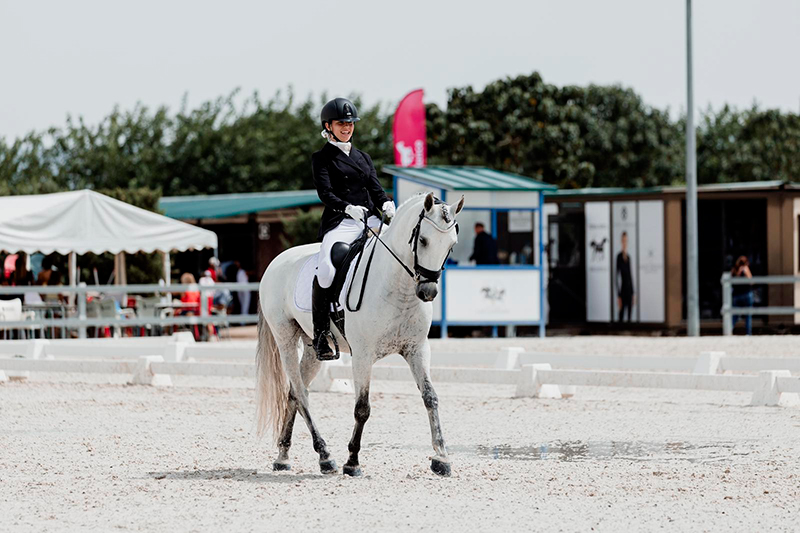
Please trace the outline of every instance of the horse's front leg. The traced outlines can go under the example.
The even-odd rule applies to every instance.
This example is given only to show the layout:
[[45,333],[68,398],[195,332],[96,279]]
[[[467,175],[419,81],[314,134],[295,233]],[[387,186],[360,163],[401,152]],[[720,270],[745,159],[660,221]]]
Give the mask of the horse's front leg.
[[451,465],[446,449],[438,413],[438,398],[430,379],[430,347],[427,340],[415,351],[404,354],[422,396],[423,401],[428,413],[432,439],[432,444],[435,454],[431,459],[431,470],[440,476],[451,476]]
[[371,362],[367,361],[360,357],[355,356],[352,364],[354,385],[356,400],[354,412],[355,424],[353,434],[349,443],[349,457],[347,462],[343,468],[343,473],[354,477],[362,475],[360,467],[358,455],[360,451],[363,428],[370,415],[369,390],[371,375]]

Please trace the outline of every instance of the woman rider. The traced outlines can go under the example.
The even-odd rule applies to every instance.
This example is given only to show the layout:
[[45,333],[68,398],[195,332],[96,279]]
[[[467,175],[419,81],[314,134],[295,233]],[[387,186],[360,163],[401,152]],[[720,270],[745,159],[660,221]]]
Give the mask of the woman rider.
[[353,147],[351,142],[356,122],[360,120],[352,102],[344,98],[337,98],[326,103],[321,112],[322,135],[327,141],[322,149],[312,155],[312,168],[315,186],[320,199],[325,206],[318,235],[322,242],[318,258],[317,273],[313,281],[312,296],[312,313],[314,332],[313,346],[320,361],[336,358],[326,338],[330,333],[330,302],[338,295],[328,294],[336,272],[331,260],[331,249],[336,242],[353,243],[363,232],[365,219],[371,228],[377,227],[381,221],[376,217],[378,205],[388,218],[394,217],[395,205],[387,196],[378,180],[376,171],[369,155]]

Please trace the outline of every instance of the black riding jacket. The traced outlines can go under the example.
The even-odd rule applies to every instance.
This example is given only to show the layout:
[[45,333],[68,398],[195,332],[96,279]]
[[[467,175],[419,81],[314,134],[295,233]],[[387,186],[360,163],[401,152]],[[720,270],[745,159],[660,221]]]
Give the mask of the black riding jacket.
[[378,214],[375,207],[381,207],[389,199],[379,181],[373,164],[369,155],[353,147],[349,156],[327,141],[324,147],[312,155],[312,169],[315,186],[319,197],[325,206],[318,234],[320,240],[329,231],[337,226],[346,216],[344,211],[348,204],[366,207],[372,214]]

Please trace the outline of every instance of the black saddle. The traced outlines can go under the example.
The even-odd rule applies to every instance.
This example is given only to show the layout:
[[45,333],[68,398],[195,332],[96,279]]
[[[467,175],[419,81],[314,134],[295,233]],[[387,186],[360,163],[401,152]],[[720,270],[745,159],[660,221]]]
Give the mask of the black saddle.
[[351,246],[344,242],[336,242],[333,246],[331,252],[331,260],[338,273],[338,271],[343,264],[347,261]]

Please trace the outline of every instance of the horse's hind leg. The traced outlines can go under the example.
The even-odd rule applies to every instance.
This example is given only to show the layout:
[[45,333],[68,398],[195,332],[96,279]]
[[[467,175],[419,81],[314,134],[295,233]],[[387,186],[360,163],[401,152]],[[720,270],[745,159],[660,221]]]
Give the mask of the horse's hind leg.
[[[320,471],[324,474],[333,474],[339,472],[335,460],[331,459],[327,446],[311,416],[309,408],[309,399],[307,386],[319,370],[320,364],[311,361],[313,353],[306,346],[302,360],[302,369],[299,364],[295,367],[297,371],[288,373],[291,384],[291,392],[294,396],[297,411],[304,419],[311,434],[314,449],[319,455]],[[307,337],[302,334],[301,339],[305,346]]]
[[296,401],[292,392],[290,389],[286,416],[284,425],[282,429],[280,438],[278,442],[279,452],[278,458],[273,464],[273,471],[285,471],[291,469],[288,452],[291,446],[291,442],[295,418],[297,411]]
[[[297,412],[297,401],[293,389],[290,388],[289,395],[289,399],[285,421],[278,444],[279,448],[279,456],[273,464],[274,471],[281,471],[290,470],[289,455],[289,450],[291,446],[292,436],[294,424]],[[303,385],[307,388],[318,372],[321,366],[314,353],[308,346],[310,339],[301,334],[301,341],[305,347],[304,353],[301,360],[300,369]],[[331,467],[336,470],[334,463]]]
[[440,476],[451,476],[451,467],[445,445],[438,413],[438,398],[430,380],[430,347],[426,340],[416,351],[404,354],[420,391],[428,413],[431,430],[432,442],[435,454],[431,461],[431,470]]
[[371,374],[371,362],[365,361],[358,357],[353,357],[353,368],[354,386],[356,397],[356,402],[354,411],[355,425],[352,437],[348,447],[349,451],[349,457],[347,462],[343,468],[343,473],[355,477],[361,475],[358,455],[360,451],[362,434],[364,426],[370,415],[371,408],[369,402],[369,389]]

